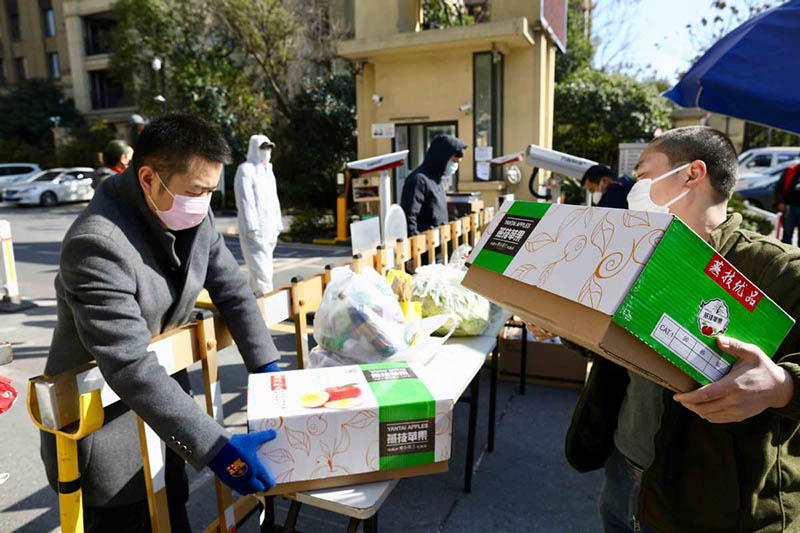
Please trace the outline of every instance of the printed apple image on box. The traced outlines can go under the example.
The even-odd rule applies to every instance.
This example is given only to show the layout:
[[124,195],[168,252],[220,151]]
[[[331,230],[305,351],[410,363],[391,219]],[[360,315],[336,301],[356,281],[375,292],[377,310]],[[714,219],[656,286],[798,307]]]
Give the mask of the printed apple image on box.
[[[679,219],[672,215],[580,206],[515,201],[503,204],[470,256],[470,267],[464,285],[540,326],[622,364],[667,387],[683,391],[716,381],[727,373],[735,359],[717,348],[716,337],[722,334],[755,344],[771,357],[795,323],[793,319]],[[657,352],[668,365],[647,354]]]
[[253,374],[248,379],[248,427],[251,432],[274,428],[278,437],[259,448],[259,456],[278,484],[270,493],[276,494],[445,471],[451,448],[453,398],[435,397],[431,383],[435,377],[427,375],[424,367],[405,363],[384,363],[300,370],[269,374]]

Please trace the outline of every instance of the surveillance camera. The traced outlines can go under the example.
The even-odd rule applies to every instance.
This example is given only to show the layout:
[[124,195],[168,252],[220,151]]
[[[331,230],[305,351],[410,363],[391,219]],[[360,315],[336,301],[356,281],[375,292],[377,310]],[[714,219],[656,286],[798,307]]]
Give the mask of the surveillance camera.
[[372,97],[372,99],[374,103],[379,105],[382,103],[383,99],[383,97],[377,94],[373,94]]
[[459,105],[459,109],[461,112],[468,113],[470,112],[472,108],[472,104],[471,103],[467,103],[460,106]]

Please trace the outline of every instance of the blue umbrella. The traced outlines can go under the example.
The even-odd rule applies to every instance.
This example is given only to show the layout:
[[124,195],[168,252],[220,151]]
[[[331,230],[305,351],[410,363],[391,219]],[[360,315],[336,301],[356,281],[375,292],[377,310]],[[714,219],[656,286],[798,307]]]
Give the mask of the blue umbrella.
[[703,55],[673,88],[663,95],[682,107],[696,107],[793,132],[800,133],[800,0],[791,0],[749,20],[725,36]]

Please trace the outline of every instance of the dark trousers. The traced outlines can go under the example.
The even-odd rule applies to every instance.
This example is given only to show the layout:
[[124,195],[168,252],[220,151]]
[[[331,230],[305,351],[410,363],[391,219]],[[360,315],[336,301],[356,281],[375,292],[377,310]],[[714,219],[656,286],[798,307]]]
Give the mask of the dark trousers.
[[605,533],[649,533],[654,531],[644,524],[640,523],[637,516],[642,470],[631,463],[615,448],[606,463],[605,470],[605,476],[600,499],[600,513]]
[[[121,533],[129,533],[148,532],[152,530],[149,515],[148,503],[144,494],[142,501],[120,507],[84,507],[84,529],[86,533],[104,532]],[[182,533],[191,531],[185,504],[188,500],[189,494],[189,487],[184,460],[167,447],[165,465],[165,477],[171,529],[172,533]]]
[[792,244],[795,229],[800,229],[800,205],[787,205],[785,213],[783,215],[783,230],[782,241],[788,244]]

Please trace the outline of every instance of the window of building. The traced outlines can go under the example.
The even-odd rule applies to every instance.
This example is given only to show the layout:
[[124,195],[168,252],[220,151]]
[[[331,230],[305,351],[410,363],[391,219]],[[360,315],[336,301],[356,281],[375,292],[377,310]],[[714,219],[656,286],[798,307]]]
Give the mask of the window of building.
[[131,100],[125,91],[124,85],[112,77],[110,71],[90,71],[90,85],[92,109],[102,109],[120,107],[131,104]]
[[19,58],[15,58],[15,68],[17,80],[18,82],[23,81],[27,79],[25,60],[26,59],[22,57],[17,57]]
[[5,3],[6,12],[9,23],[12,41],[17,41],[21,40],[21,30],[19,13],[18,0],[6,0]]
[[[502,53],[494,51],[477,53],[473,55],[473,96],[474,148],[492,147],[492,158],[503,154],[503,98],[504,82],[503,78],[504,60]],[[475,161],[475,173],[476,179],[486,179],[499,180],[503,178],[499,168],[489,166],[487,161]]]
[[116,24],[109,14],[94,15],[83,18],[84,42],[86,55],[91,55],[104,54],[110,52],[110,37]]
[[[395,169],[394,178],[394,195],[393,202],[399,203],[405,179],[414,169],[422,163],[430,143],[434,137],[440,134],[449,134],[457,137],[457,122],[437,122],[435,123],[399,124],[395,126],[395,137],[393,141],[393,151],[409,150],[407,164]],[[458,172],[457,172],[448,191],[453,192],[457,190]]]
[[47,64],[49,77],[52,79],[60,79],[61,77],[59,61],[59,57],[57,52],[48,52],[47,55]]
[[54,37],[56,34],[56,26],[55,22],[54,13],[52,7],[47,7],[42,10],[43,22],[43,28],[45,37]]

